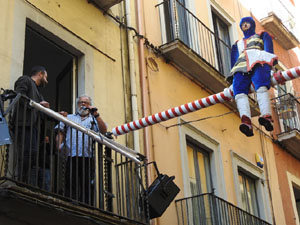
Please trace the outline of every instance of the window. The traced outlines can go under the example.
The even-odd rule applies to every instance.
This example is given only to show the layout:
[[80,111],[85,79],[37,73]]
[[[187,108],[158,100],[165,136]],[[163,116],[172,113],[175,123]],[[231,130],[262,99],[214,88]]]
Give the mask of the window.
[[294,194],[296,205],[298,216],[299,224],[300,222],[300,218],[299,220],[300,212],[300,189],[294,186],[293,188],[294,192]]
[[[200,194],[211,192],[211,179],[210,166],[209,153],[200,147],[196,144],[192,143],[191,141],[187,141],[187,148],[189,176],[189,183],[192,196],[196,196]],[[192,208],[192,214],[191,218],[195,224],[205,224],[207,217],[211,216],[211,211],[203,206],[209,205],[208,198],[192,198],[190,207]]]
[[[188,15],[185,7],[186,5],[185,0],[179,0],[175,1],[175,5],[174,6],[173,2],[168,0],[164,0],[164,7],[163,8],[164,18],[166,37],[166,42],[168,42],[172,41],[177,38],[178,38],[185,43],[185,44],[189,46],[189,32]],[[175,29],[174,25],[175,26],[176,26],[178,30],[174,33]]]
[[199,195],[199,194],[211,192],[211,177],[210,168],[209,153],[195,144],[189,141],[187,143],[188,167],[189,165],[189,182],[192,196]]
[[[265,182],[266,178],[264,174],[264,170],[259,167],[255,164],[244,158],[237,153],[231,150],[232,163],[233,169],[233,174],[235,190],[237,201],[237,206],[245,210],[251,214],[256,216],[272,224],[272,216],[270,207],[271,203],[269,196],[269,192],[268,187]],[[254,224],[253,220],[249,221],[247,220],[248,224]]]
[[212,16],[215,35],[215,41],[217,57],[218,65],[219,72],[223,74],[227,74],[229,73],[231,69],[230,61],[231,55],[230,51],[231,53],[230,44],[231,46],[229,31],[227,24],[220,19],[217,15],[216,13],[212,12]]
[[259,216],[258,209],[257,197],[255,185],[255,180],[250,177],[241,171],[238,172],[239,176],[239,184],[241,197],[242,203],[242,208],[251,214],[257,216]]

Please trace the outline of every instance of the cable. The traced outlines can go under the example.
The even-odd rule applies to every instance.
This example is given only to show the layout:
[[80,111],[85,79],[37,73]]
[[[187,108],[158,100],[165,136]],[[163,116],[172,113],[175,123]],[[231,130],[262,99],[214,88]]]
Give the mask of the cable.
[[153,51],[155,55],[159,56],[162,55],[161,52],[158,47],[154,46],[145,36],[141,34],[133,27],[128,26],[123,22],[121,21],[119,17],[115,16],[110,13],[106,12],[105,14],[112,18],[115,22],[119,24],[121,28],[124,28],[131,31],[134,31],[135,35],[134,37],[139,37],[137,38],[143,39],[145,40],[144,45],[148,48],[149,48]]
[[210,116],[202,118],[196,120],[186,121],[181,123],[175,124],[165,127],[167,129],[177,126],[179,126],[192,123],[195,122],[197,122],[213,118],[215,118],[224,116],[237,112],[235,110],[222,114],[214,116]]

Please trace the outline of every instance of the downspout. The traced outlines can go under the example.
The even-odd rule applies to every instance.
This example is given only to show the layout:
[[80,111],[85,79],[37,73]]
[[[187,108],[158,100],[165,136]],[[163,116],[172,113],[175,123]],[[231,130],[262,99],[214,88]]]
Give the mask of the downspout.
[[[131,30],[127,30],[128,47],[129,57],[129,72],[130,76],[131,96],[132,116],[133,121],[139,119],[138,115],[137,98],[137,93],[136,89],[137,89],[136,85],[135,70],[135,64],[134,49],[134,45],[132,32]],[[130,0],[125,0],[125,8],[126,20],[127,26],[131,27],[131,17]],[[134,143],[133,149],[137,151],[138,152],[140,152],[139,141],[139,135],[138,131],[134,131],[133,133]]]
[[[146,86],[147,82],[146,75],[147,77],[145,58],[145,51],[143,41],[143,39],[139,38],[138,41],[139,66],[140,79],[141,85],[142,100],[142,104],[143,116],[149,115],[149,102],[147,84]],[[142,16],[143,15],[143,9],[141,5],[141,0],[136,0],[136,5],[137,27],[138,34],[145,35]],[[152,161],[153,159],[150,152],[150,134],[149,129],[152,129],[149,127],[145,127],[144,130],[143,134],[144,142],[144,153],[148,161]],[[150,185],[152,182],[152,171],[148,166],[147,173],[147,183]],[[158,222],[157,219],[152,219],[150,222],[151,225],[155,225],[159,223]]]
[[[141,86],[142,98],[142,104],[143,116],[149,115],[149,111],[148,102],[149,101],[146,84],[147,83],[146,78],[146,73],[145,56],[145,52],[143,43],[143,39],[139,38],[138,41],[139,66],[140,70],[139,69]],[[144,29],[142,17],[143,13],[142,14],[141,0],[136,0],[136,5],[137,25],[137,29],[138,33],[144,35]],[[144,153],[149,161],[153,160],[152,159],[149,148],[150,144],[149,127],[145,127],[144,130],[143,134],[144,142]],[[151,179],[151,173],[148,174],[148,179]]]

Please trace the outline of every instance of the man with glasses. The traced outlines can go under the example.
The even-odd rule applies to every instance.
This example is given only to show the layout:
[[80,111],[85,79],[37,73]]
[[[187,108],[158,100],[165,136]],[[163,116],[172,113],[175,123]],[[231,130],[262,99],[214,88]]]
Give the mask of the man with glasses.
[[[94,158],[92,146],[93,143],[91,138],[87,135],[75,129],[65,125],[62,121],[57,125],[58,133],[57,139],[59,149],[66,152],[67,158],[65,182],[66,196],[76,200],[90,204],[93,202],[93,191],[90,189],[94,181]],[[105,134],[107,131],[107,126],[100,116],[96,107],[92,106],[92,101],[90,97],[86,95],[82,95],[76,100],[77,104],[77,110],[76,114],[65,115],[68,119],[88,129]],[[61,112],[63,115],[65,112]]]

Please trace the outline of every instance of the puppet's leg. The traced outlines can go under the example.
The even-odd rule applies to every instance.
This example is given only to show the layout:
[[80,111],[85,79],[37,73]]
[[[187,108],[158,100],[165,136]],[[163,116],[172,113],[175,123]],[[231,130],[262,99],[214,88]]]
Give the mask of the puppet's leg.
[[253,130],[251,120],[251,114],[249,102],[247,93],[248,94],[251,83],[251,75],[249,74],[243,74],[239,72],[234,75],[233,82],[233,89],[235,97],[235,100],[241,119],[240,131],[249,137],[249,136],[253,136]]
[[264,126],[267,131],[271,131],[273,130],[271,109],[270,104],[270,98],[268,90],[270,87],[270,72],[271,68],[269,65],[265,64],[264,65],[260,65],[256,66],[254,74],[252,78],[252,80],[256,89],[257,95],[257,99],[259,107],[261,113],[261,117],[259,119],[259,123]]
[[267,87],[263,86],[264,87],[260,87],[257,91],[257,99],[259,106],[260,111],[261,113],[261,117],[259,117],[259,123],[264,126],[267,131],[272,131],[273,129],[273,127],[272,122],[273,122],[271,114],[270,102],[270,98],[269,93]]
[[251,114],[249,102],[248,97],[246,94],[242,93],[235,96],[235,99],[239,113],[241,118],[241,122],[242,122],[239,128],[241,132],[248,136],[248,137],[253,136],[253,130],[251,120]]

